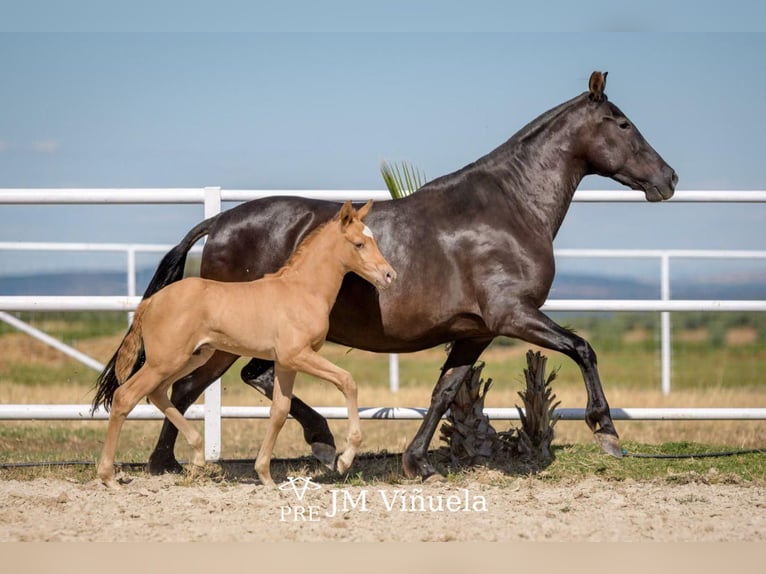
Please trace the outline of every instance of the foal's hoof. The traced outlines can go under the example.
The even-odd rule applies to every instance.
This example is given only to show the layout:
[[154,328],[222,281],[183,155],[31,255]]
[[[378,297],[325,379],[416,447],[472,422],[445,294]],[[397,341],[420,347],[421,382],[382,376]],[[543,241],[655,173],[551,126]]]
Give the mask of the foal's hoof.
[[123,473],[121,471],[117,476],[105,477],[100,477],[103,485],[108,489],[114,491],[118,491],[122,490],[122,486],[130,483],[132,479]]
[[446,482],[446,478],[438,472],[436,472],[426,477],[423,477],[423,483],[433,484],[437,484]]
[[616,458],[623,458],[624,454],[617,437],[613,435],[600,432],[597,432],[593,434],[596,441],[604,452]]
[[311,446],[313,456],[321,462],[325,466],[331,470],[335,470],[336,449],[328,444],[317,442],[313,442]]
[[114,491],[118,491],[122,489],[121,485],[113,478],[107,479],[101,478],[102,484],[109,490]]
[[352,465],[354,459],[353,455],[350,460],[344,459],[343,454],[337,458],[336,467],[337,472],[341,475],[345,475],[348,470]]

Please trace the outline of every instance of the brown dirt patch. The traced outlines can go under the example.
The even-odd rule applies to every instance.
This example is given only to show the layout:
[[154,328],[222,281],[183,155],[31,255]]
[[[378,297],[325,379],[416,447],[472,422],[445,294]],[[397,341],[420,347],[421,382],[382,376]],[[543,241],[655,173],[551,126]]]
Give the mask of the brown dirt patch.
[[[0,541],[472,541],[766,541],[766,489],[751,485],[607,481],[596,478],[549,485],[541,478],[517,478],[497,484],[486,470],[484,475],[460,484],[445,483],[360,486],[321,484],[299,501],[293,489],[275,490],[254,483],[200,480],[184,485],[175,477],[136,477],[119,492],[110,492],[95,481],[84,484],[52,479],[0,482]],[[340,502],[335,513],[333,496]]]

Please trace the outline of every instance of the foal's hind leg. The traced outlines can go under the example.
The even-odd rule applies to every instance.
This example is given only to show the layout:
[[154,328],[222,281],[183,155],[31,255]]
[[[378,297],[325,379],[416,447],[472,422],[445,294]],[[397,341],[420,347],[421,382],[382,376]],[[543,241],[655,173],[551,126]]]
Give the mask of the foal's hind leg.
[[255,469],[263,485],[271,486],[275,485],[270,473],[270,462],[276,440],[289,413],[292,394],[296,373],[293,371],[276,368],[276,383],[273,389],[273,396],[267,431],[260,448],[255,464]]
[[203,437],[169,400],[166,388],[158,388],[148,396],[151,401],[178,430],[182,433],[193,450],[192,461],[195,466],[201,467],[205,465],[205,460],[203,448]]
[[362,442],[362,434],[357,401],[357,386],[350,373],[340,368],[311,349],[306,349],[290,361],[290,366],[298,370],[329,381],[335,385],[343,394],[346,400],[348,412],[348,430],[347,441],[344,451],[337,459],[337,471],[342,474],[346,472],[351,465]]
[[119,485],[114,478],[114,461],[121,429],[129,413],[133,410],[140,400],[156,389],[161,383],[161,379],[148,367],[144,366],[115,391],[112,404],[106,436],[102,453],[97,469],[97,474],[104,484],[110,488],[117,489]]

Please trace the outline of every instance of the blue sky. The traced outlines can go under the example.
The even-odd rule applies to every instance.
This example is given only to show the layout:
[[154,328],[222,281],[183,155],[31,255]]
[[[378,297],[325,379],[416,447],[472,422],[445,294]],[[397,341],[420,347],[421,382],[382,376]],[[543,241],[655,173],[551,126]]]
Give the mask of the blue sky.
[[[766,33],[745,33],[766,15],[757,2],[699,3],[691,18],[679,3],[647,2],[631,14],[604,3],[562,4],[567,9],[546,22],[544,11],[520,11],[508,3],[479,2],[471,12],[449,3],[410,3],[407,17],[397,15],[398,4],[346,3],[346,10],[318,9],[314,4],[286,3],[280,10],[252,9],[237,20],[239,2],[224,2],[206,13],[199,2],[185,3],[187,10],[170,19],[172,1],[150,11],[150,4],[138,1],[129,12],[116,10],[117,3],[78,3],[101,8],[80,14],[57,3],[34,16],[37,3],[0,3],[0,68],[3,78],[0,113],[0,187],[195,187],[351,189],[382,188],[378,167],[380,159],[413,161],[431,178],[456,170],[496,147],[535,116],[585,90],[591,70],[609,70],[607,92],[680,176],[679,189],[766,189],[766,63]],[[682,247],[766,249],[766,206],[625,205],[573,207],[557,241],[558,247]],[[0,241],[134,241],[175,243],[202,215],[199,207],[0,207]],[[90,261],[0,254],[0,274],[71,265],[99,265]],[[581,189],[621,189],[618,183],[589,176]]]

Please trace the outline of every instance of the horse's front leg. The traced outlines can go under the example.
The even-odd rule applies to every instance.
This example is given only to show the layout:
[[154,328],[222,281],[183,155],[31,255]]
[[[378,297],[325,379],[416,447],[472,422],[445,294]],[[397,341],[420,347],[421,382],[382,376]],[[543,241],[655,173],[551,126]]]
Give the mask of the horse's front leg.
[[290,411],[290,407],[295,377],[295,371],[278,368],[276,372],[276,383],[274,387],[272,402],[267,430],[257,456],[255,464],[255,469],[261,482],[267,486],[275,486],[270,471],[270,463],[276,440]]
[[618,458],[624,456],[619,441],[619,437],[612,420],[609,406],[603,391],[597,367],[597,359],[595,351],[585,339],[558,325],[538,309],[531,306],[517,305],[501,325],[497,326],[499,334],[520,339],[536,345],[563,353],[575,361],[581,370],[588,397],[585,420],[602,448],[607,453]]
[[[224,373],[238,357],[218,350],[205,364],[186,376],[175,382],[171,391],[171,402],[182,415],[199,398],[203,391]],[[162,474],[168,472],[178,473],[183,472],[183,468],[175,458],[174,448],[178,433],[178,428],[166,418],[163,423],[158,441],[149,458],[148,469],[151,474]]]
[[[294,395],[290,407],[290,415],[302,426],[304,439],[311,447],[313,455],[324,465],[334,469],[336,454],[336,445],[333,436],[326,419]],[[244,382],[257,390],[271,401],[273,397],[274,381],[274,370],[272,362],[253,358],[241,371],[241,377]]]
[[492,339],[461,340],[454,343],[447,359],[442,369],[440,377],[433,391],[429,408],[419,429],[403,455],[403,470],[409,478],[421,477],[424,481],[433,477],[440,478],[441,476],[428,459],[428,448],[444,414],[454,399],[466,375]]

